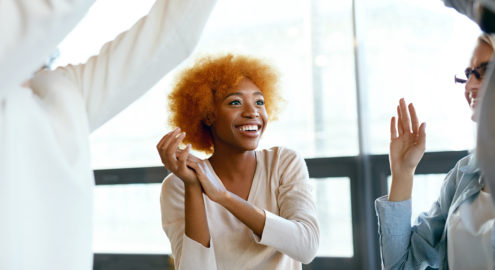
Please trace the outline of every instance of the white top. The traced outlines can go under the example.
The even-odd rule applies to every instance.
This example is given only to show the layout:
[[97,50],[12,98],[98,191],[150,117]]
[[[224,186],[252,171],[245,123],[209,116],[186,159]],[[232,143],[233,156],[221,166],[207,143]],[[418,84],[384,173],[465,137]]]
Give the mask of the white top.
[[[19,78],[18,71],[26,76],[40,65],[45,55],[34,57],[27,45],[31,45],[35,52],[38,44],[46,46],[44,39],[51,40],[51,34],[56,33],[54,40],[60,39],[59,30],[64,33],[68,20],[74,26],[75,21],[67,16],[81,17],[85,10],[77,10],[83,1],[2,1],[0,3],[0,26],[2,37],[0,44],[1,73],[0,92],[0,269],[31,270],[67,270],[92,269],[92,192],[94,183],[89,154],[89,134],[135,100],[190,54],[197,42],[215,1],[211,0],[158,0],[148,15],[137,22],[131,29],[105,45],[97,56],[92,56],[85,64],[64,66],[53,71],[41,71],[31,81],[31,89],[19,86],[27,77]],[[22,44],[13,52],[10,47],[10,37]],[[8,65],[16,62],[25,64],[29,62],[29,72],[25,72],[24,66]],[[16,31],[3,32],[4,26],[13,27]]]
[[491,236],[495,213],[490,194],[482,190],[477,197],[472,201],[466,200],[449,218],[447,224],[447,244],[449,269],[454,270],[463,270],[467,269],[474,270],[493,270],[493,265],[491,241]]
[[179,178],[172,174],[165,179],[162,185],[161,201],[162,215],[162,225],[171,243],[176,269],[223,269],[227,270],[236,269],[270,270],[277,269],[284,270],[301,269],[301,262],[308,263],[315,257],[319,242],[319,230],[316,215],[316,207],[312,197],[312,193],[305,161],[293,151],[283,148],[275,147],[268,150],[256,151],[256,157],[257,165],[247,202],[265,210],[266,216],[265,226],[260,239],[246,226],[222,206],[212,201],[204,194],[204,198],[210,236],[210,248],[206,248],[197,242],[187,237],[184,232],[184,184]]

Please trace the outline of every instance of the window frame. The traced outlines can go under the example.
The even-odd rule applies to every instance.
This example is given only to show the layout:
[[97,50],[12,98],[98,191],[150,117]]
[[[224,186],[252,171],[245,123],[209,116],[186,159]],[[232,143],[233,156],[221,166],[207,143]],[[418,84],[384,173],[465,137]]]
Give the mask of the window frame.
[[[308,169],[310,178],[317,179],[324,179],[340,177],[348,177],[350,181],[351,208],[354,256],[349,258],[335,257],[316,257],[312,263],[303,266],[303,269],[367,269],[374,270],[380,269],[380,251],[378,243],[377,220],[374,208],[374,200],[387,193],[387,178],[390,174],[388,155],[368,155],[360,156],[320,158],[305,159]],[[121,254],[95,253],[93,269],[117,270],[134,269],[138,264],[140,269],[172,269],[169,263],[169,255],[145,254]],[[94,171],[96,185],[109,185],[161,183],[169,172],[163,167],[143,167],[139,168],[107,169]],[[469,151],[446,151],[442,152],[427,152],[417,167],[416,174],[434,174],[447,173],[459,159],[467,155]],[[367,170],[365,163],[370,164]]]

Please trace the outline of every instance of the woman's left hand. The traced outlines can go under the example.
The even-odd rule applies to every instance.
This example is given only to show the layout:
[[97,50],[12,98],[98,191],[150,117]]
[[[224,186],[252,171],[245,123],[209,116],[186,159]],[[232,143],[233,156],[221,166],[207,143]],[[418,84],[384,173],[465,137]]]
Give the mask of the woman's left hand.
[[207,161],[198,158],[190,154],[188,155],[187,162],[187,166],[194,170],[199,181],[206,195],[213,201],[218,203],[228,196],[229,192],[225,187],[221,181],[221,180],[216,177],[214,173],[207,164]]

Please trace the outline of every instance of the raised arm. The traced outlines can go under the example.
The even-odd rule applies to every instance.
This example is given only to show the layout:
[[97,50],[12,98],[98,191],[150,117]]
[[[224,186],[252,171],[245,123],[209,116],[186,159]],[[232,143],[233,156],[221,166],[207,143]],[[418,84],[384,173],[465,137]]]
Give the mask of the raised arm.
[[[176,269],[196,269],[197,265],[202,265],[202,270],[216,269],[216,264],[213,247],[209,247],[211,242],[202,189],[194,171],[186,166],[186,160],[189,155],[190,144],[183,151],[177,151],[178,146],[185,136],[185,133],[180,133],[180,129],[176,129],[163,137],[158,144],[157,148],[163,164],[173,175],[168,177],[163,183],[161,196],[162,222],[163,227],[171,242],[174,256]],[[184,188],[180,189],[176,179],[180,179]]]
[[202,31],[216,0],[157,0],[147,16],[143,17],[128,30],[103,46],[99,54],[90,58],[86,63],[78,65],[71,65],[55,70],[54,72],[66,77],[76,85],[85,100],[91,130],[96,129],[147,91],[164,76],[190,55],[199,40]]
[[443,0],[444,4],[448,7],[454,8],[456,10],[460,13],[465,15],[474,21],[477,21],[476,16],[476,4],[478,0]]
[[404,201],[411,198],[413,180],[413,176],[416,168],[424,153],[425,147],[425,123],[419,124],[417,116],[414,107],[411,102],[407,110],[405,100],[401,99],[397,108],[398,119],[396,124],[396,117],[392,117],[390,125],[391,138],[390,147],[390,155],[389,155],[392,180],[390,192],[388,198],[391,201]]
[[95,0],[52,0],[48,1],[34,0],[2,0],[0,3],[0,31],[2,38],[0,45],[0,98],[4,97],[7,93],[31,77],[35,70],[39,68],[50,54],[68,33],[80,20],[94,1]]
[[406,102],[402,98],[397,109],[398,118],[392,117],[390,125],[391,138],[389,154],[392,179],[390,194],[377,199],[375,205],[378,218],[382,264],[384,269],[424,269],[428,266],[438,267],[439,249],[438,244],[444,231],[445,221],[455,185],[455,170],[451,171],[444,182],[440,196],[427,213],[422,213],[418,218],[415,225],[411,228],[411,197],[414,172],[424,152],[425,146],[425,123],[420,124],[413,105],[406,106]]

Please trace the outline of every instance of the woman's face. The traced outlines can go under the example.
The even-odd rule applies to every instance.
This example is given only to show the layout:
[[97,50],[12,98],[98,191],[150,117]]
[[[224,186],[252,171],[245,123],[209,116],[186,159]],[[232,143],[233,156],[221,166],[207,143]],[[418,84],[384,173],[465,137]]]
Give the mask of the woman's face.
[[484,42],[480,42],[475,49],[472,56],[469,68],[467,69],[478,71],[481,76],[479,79],[475,74],[471,74],[466,84],[465,89],[465,97],[472,111],[471,119],[475,122],[476,116],[476,105],[480,102],[479,98],[481,97],[481,86],[485,69],[483,66],[486,63],[490,62],[493,52],[492,47]]
[[227,92],[224,98],[220,100],[216,106],[215,113],[215,120],[212,126],[212,132],[215,150],[221,147],[225,147],[242,152],[256,149],[261,136],[267,124],[267,114],[265,108],[263,95],[261,91],[253,82],[248,79],[242,79],[242,81],[235,87]]

